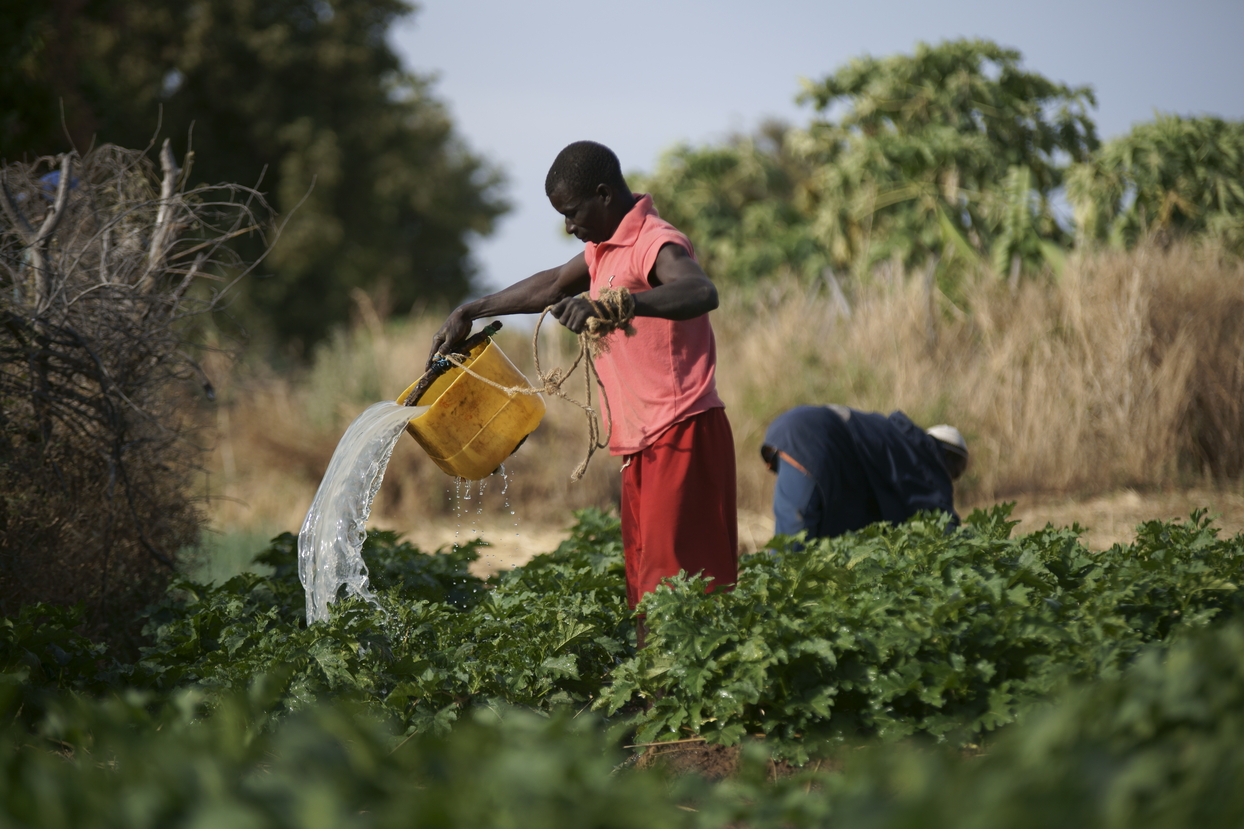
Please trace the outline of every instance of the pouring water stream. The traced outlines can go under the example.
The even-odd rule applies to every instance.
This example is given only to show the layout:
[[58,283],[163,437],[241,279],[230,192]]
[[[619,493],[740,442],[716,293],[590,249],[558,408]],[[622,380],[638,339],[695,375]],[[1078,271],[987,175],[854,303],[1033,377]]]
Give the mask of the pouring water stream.
[[329,616],[328,605],[335,600],[342,585],[346,586],[348,594],[360,597],[380,607],[369,587],[367,568],[361,554],[371,507],[394,449],[408,422],[423,413],[429,407],[410,407],[391,402],[380,402],[369,407],[350,425],[338,444],[299,533],[298,546],[299,575],[306,594],[307,622],[326,621]]

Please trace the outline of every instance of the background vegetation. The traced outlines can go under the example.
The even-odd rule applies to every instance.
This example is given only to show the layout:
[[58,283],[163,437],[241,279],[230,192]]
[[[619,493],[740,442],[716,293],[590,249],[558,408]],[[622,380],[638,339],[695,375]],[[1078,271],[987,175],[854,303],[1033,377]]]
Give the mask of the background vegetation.
[[417,303],[460,300],[471,287],[470,238],[487,233],[506,206],[499,194],[500,172],[470,151],[458,137],[428,78],[405,72],[385,39],[391,24],[414,9],[402,0],[275,0],[197,0],[170,4],[153,0],[56,0],[6,5],[0,28],[0,101],[0,158],[17,161],[108,142],[141,149],[155,137],[171,136],[179,156],[194,153],[192,183],[236,182],[257,187],[289,222],[282,241],[231,312],[253,337],[302,350],[348,319],[351,290],[367,290],[383,309],[404,313]]
[[[974,460],[956,493],[961,510],[1033,493],[1085,495],[1129,487],[1150,491],[1196,485],[1235,487],[1244,462],[1238,437],[1244,427],[1244,266],[1214,249],[1181,242],[1166,249],[1151,245],[1131,251],[1075,254],[1057,281],[1023,283],[1015,292],[986,269],[965,277],[955,299],[940,291],[935,295],[937,342],[930,347],[926,333],[927,300],[921,280],[881,281],[837,295],[826,283],[774,278],[755,291],[723,291],[723,306],[714,313],[719,358],[718,383],[735,431],[741,507],[753,515],[768,512],[772,478],[759,460],[759,445],[771,417],[791,406],[811,402],[838,402],[873,410],[903,409],[920,423],[954,422],[967,436]],[[317,351],[312,367],[299,381],[267,372],[222,390],[211,486],[220,527],[255,527],[279,515],[272,529],[299,524],[344,426],[368,404],[397,394],[419,375],[439,314],[385,325],[363,312],[372,322],[340,335]],[[617,497],[616,463],[602,454],[594,458],[585,479],[574,485],[568,479],[587,447],[581,412],[563,401],[551,400],[544,424],[507,463],[508,479],[487,481],[485,516],[515,510],[526,527],[550,522],[562,527],[566,508],[611,505]],[[378,526],[404,530],[474,512],[479,501],[465,502],[412,441],[402,441],[394,455],[372,517]],[[569,365],[572,345],[563,332],[548,329],[540,344],[543,365]],[[503,328],[502,348],[530,374],[531,342],[528,333]],[[752,548],[767,539],[741,535]]]
[[177,567],[180,550],[197,540],[202,516],[192,488],[201,450],[191,391],[196,385],[210,398],[215,394],[200,362],[220,341],[205,323],[249,269],[234,250],[240,237],[269,238],[269,209],[258,192],[240,186],[190,187],[166,141],[158,172],[142,153],[106,145],[86,155],[7,166],[0,171],[0,207],[6,220],[0,235],[0,480],[0,613],[11,614],[32,601],[85,602],[92,631],[133,639],[132,618],[160,594]]
[[[0,155],[4,155],[0,363],[0,534],[0,711],[4,716],[0,803],[26,825],[369,825],[852,826],[1091,823],[1126,826],[1238,823],[1241,538],[1221,539],[1204,518],[1143,524],[1134,543],[1088,551],[1076,526],[1013,537],[1006,506],[974,513],[957,532],[935,516],[793,549],[787,539],[753,538],[737,590],[707,598],[699,581],[676,580],[646,600],[651,645],[637,653],[623,596],[619,528],[607,510],[584,510],[557,551],[483,580],[475,542],[427,555],[390,533],[372,532],[365,552],[383,607],[341,601],[327,624],[305,625],[292,534],[275,537],[248,573],[211,584],[176,576],[176,548],[192,541],[199,519],[190,484],[200,436],[211,436],[213,459],[197,482],[221,526],[297,525],[345,424],[367,403],[394,396],[420,374],[433,328],[472,285],[467,243],[503,211],[497,172],[462,146],[425,79],[404,73],[383,39],[401,1],[60,0],[6,8],[0,34]],[[721,289],[718,381],[736,429],[742,506],[766,511],[768,479],[755,453],[768,420],[795,403],[837,402],[959,424],[975,456],[959,500],[984,505],[1020,492],[1092,492],[1122,486],[1238,485],[1244,464],[1243,124],[1164,115],[1103,146],[1091,121],[1092,93],[1023,69],[1020,53],[983,41],[954,41],[846,66],[806,86],[807,126],[774,125],[716,146],[675,148],[652,173],[633,177],[694,240]],[[576,408],[558,405],[497,482],[454,488],[408,443],[393,462],[374,516],[397,529],[482,509],[484,491],[527,519],[564,523],[569,509],[615,502],[616,465],[599,459],[581,485],[568,482],[586,440]],[[639,747],[667,757],[689,744],[734,758],[729,781],[665,780],[627,768]],[[199,180],[257,183],[288,222],[264,274],[226,315],[222,294],[267,248],[262,194],[242,186],[196,187]],[[305,362],[234,367],[222,347],[237,322]],[[568,363],[572,340],[555,329],[540,338],[545,363]],[[503,346],[529,369],[528,333],[506,329]],[[140,146],[165,130],[159,161],[94,139]],[[222,391],[215,407],[187,401],[193,387]]]
[[[814,109],[808,126],[768,124],[752,136],[737,136],[721,144],[672,148],[652,173],[636,178],[639,190],[652,192],[660,210],[695,241],[710,274],[736,284],[764,283],[773,272],[790,271],[812,281],[829,273],[837,280],[897,279],[892,270],[916,271],[952,294],[959,280],[984,264],[1015,287],[1023,274],[1045,280],[1059,271],[1073,242],[1082,250],[1104,243],[1125,250],[1154,237],[1164,243],[1180,238],[1211,239],[1238,253],[1243,202],[1244,124],[1208,117],[1160,116],[1101,146],[1090,111],[1097,103],[1090,87],[1067,87],[1023,68],[1021,54],[987,41],[961,40],[917,45],[912,55],[856,59],[820,80],[807,82],[799,98]],[[1058,205],[1064,197],[1073,208],[1070,215]]]
[[[807,126],[775,125],[715,145],[673,148],[653,172],[631,176],[637,189],[654,192],[663,214],[688,231],[707,269],[722,286],[723,307],[714,314],[720,349],[719,384],[736,430],[742,505],[753,515],[768,511],[768,477],[752,459],[768,420],[792,404],[835,401],[875,410],[904,409],[921,423],[954,422],[970,436],[975,461],[958,494],[968,507],[1023,493],[1093,493],[1129,487],[1151,490],[1201,484],[1233,486],[1240,473],[1239,237],[1244,124],[1164,115],[1102,145],[1095,133],[1092,90],[1055,83],[1024,67],[1021,54],[986,41],[965,40],[917,47],[912,54],[854,61],[804,88],[812,116]],[[423,355],[445,308],[390,320],[383,306],[357,294],[354,329],[335,332],[299,376],[257,372],[234,387],[219,414],[219,457],[210,491],[245,503],[220,502],[221,526],[293,526],[346,422],[368,402],[393,395],[421,373]],[[570,488],[562,470],[573,469],[583,435],[574,410],[554,403],[543,427],[511,462],[503,500],[528,520],[561,522],[557,509],[612,503],[617,479],[607,461],[597,461],[584,484]],[[398,451],[376,513],[385,526],[401,527],[455,510],[454,494],[416,452]],[[505,351],[531,371],[526,332],[505,331]],[[563,333],[550,331],[543,341],[546,362],[558,362],[571,348]],[[239,473],[237,457],[265,459]]]

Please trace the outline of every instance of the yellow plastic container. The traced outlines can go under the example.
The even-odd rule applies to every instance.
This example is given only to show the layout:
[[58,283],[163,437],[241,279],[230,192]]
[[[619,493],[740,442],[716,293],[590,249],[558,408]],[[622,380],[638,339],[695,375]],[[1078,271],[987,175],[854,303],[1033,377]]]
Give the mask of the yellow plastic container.
[[[495,472],[539,424],[545,411],[545,403],[539,394],[505,393],[454,366],[434,381],[423,395],[418,405],[428,405],[429,409],[409,422],[407,430],[440,468],[448,474],[476,481]],[[530,384],[496,344],[489,340],[473,348],[464,363],[473,372],[502,386],[531,388]],[[407,388],[396,400],[402,403],[418,383]]]

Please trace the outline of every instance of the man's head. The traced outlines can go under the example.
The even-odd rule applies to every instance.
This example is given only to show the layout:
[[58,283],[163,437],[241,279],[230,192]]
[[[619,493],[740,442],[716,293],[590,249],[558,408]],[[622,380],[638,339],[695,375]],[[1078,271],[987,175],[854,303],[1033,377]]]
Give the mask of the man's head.
[[598,243],[608,240],[635,201],[625,181],[616,155],[605,146],[592,141],[579,141],[569,145],[560,152],[549,169],[545,183],[546,193],[553,207],[564,216],[568,233],[583,241]]
[[957,480],[963,473],[968,465],[969,455],[966,442],[961,433],[955,427],[944,424],[940,424],[927,429],[927,433],[937,441],[941,449],[947,470],[952,480]]

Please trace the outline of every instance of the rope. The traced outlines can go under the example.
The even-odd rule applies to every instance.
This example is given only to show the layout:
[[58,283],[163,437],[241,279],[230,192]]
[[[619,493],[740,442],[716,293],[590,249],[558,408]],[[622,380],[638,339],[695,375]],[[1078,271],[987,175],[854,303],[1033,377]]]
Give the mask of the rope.
[[609,350],[609,341],[604,337],[616,330],[620,330],[628,337],[634,335],[635,331],[631,323],[635,315],[635,300],[627,288],[604,288],[598,300],[591,300],[587,293],[580,296],[590,302],[597,313],[588,319],[583,333],[579,336],[587,340],[591,357],[598,357]]
[[[634,299],[626,288],[605,288],[598,299],[592,300],[586,293],[580,296],[591,303],[596,313],[588,319],[582,332],[578,335],[579,351],[568,370],[556,367],[546,373],[540,365],[538,342],[541,327],[552,306],[545,308],[538,319],[532,339],[533,358],[540,386],[505,386],[474,372],[453,353],[445,354],[445,359],[474,378],[508,395],[521,394],[546,394],[566,400],[583,409],[587,420],[589,441],[585,457],[571,475],[571,481],[580,481],[595,451],[608,446],[612,431],[611,411],[607,395],[602,385],[601,396],[609,428],[602,442],[600,421],[596,410],[591,406],[593,381],[600,382],[593,360],[609,350],[608,334],[620,329],[627,337],[636,333],[631,323],[635,315]],[[583,403],[566,394],[562,388],[581,362],[584,366],[585,399]]]

